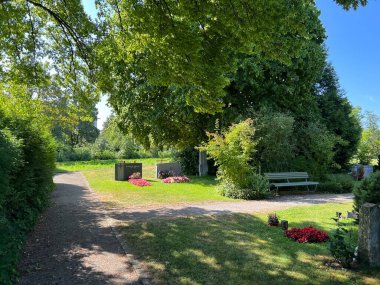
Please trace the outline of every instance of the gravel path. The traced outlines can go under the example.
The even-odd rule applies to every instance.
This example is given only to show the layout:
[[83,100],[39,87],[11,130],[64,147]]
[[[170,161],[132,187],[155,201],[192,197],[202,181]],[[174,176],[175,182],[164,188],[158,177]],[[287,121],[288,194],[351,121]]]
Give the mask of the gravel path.
[[160,218],[166,218],[193,215],[212,215],[238,213],[267,213],[296,206],[306,206],[329,203],[340,203],[351,202],[353,198],[353,194],[303,194],[299,195],[289,195],[277,197],[269,200],[257,201],[222,202],[197,203],[191,204],[185,204],[161,207],[147,207],[116,209],[112,209],[108,211],[110,216],[116,220],[122,221],[129,220],[149,219]]
[[125,254],[110,225],[108,218],[104,213],[98,201],[96,194],[89,190],[85,181],[80,173],[58,174],[54,179],[57,187],[52,194],[53,205],[45,211],[36,227],[27,240],[19,268],[21,277],[18,284],[50,284],[74,285],[79,284],[140,284],[138,276],[130,264],[130,260]]

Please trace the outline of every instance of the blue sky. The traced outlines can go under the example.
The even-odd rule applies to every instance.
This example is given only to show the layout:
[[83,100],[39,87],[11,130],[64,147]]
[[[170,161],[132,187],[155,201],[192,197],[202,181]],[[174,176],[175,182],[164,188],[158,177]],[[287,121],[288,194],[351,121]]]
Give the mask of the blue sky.
[[[326,30],[328,38],[326,43],[329,53],[329,60],[335,68],[339,77],[341,85],[353,106],[359,106],[365,111],[371,111],[380,116],[380,1],[376,0],[369,0],[369,4],[365,7],[361,7],[355,11],[345,11],[332,0],[317,0],[316,3],[321,12],[320,18]],[[106,99],[104,98],[98,105],[99,115],[98,127],[101,128],[104,121],[110,113],[109,109],[106,105]],[[83,0],[86,11],[91,15],[95,15],[96,11],[94,6],[94,2],[90,0]]]
[[345,11],[331,0],[317,0],[317,5],[321,12],[320,18],[326,30],[328,38],[326,43],[329,53],[329,58],[336,70],[340,80],[341,86],[346,92],[346,95],[354,106],[361,106],[363,110],[373,111],[380,117],[380,1],[374,0],[369,0],[369,4],[354,11]]

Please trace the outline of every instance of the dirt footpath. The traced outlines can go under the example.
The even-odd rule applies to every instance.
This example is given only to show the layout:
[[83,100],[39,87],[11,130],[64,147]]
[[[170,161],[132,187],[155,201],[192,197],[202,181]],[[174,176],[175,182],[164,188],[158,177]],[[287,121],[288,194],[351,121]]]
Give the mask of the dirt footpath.
[[88,188],[86,182],[80,173],[68,173],[55,176],[56,189],[52,194],[52,206],[46,210],[34,230],[29,236],[25,246],[22,260],[19,267],[21,277],[18,283],[31,285],[36,284],[63,284],[67,285],[76,284],[141,284],[138,277],[109,224],[108,218],[103,212],[95,194]]

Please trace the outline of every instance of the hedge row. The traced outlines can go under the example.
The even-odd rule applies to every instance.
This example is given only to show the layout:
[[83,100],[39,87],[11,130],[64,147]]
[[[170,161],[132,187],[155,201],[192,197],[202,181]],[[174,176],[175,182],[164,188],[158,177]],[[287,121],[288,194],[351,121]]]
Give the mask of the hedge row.
[[34,225],[40,213],[48,203],[48,193],[52,190],[54,185],[52,180],[55,158],[55,144],[49,132],[29,121],[17,118],[7,117],[0,111],[0,284],[12,284],[14,278],[24,239],[26,234]]

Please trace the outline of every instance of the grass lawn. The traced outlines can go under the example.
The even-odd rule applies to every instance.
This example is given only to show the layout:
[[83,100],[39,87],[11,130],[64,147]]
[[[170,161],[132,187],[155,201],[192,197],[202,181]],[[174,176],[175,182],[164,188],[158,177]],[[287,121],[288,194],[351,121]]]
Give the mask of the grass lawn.
[[[107,207],[125,207],[156,206],[172,204],[211,201],[237,201],[235,200],[221,196],[217,191],[215,186],[216,184],[214,177],[190,177],[191,183],[182,183],[164,184],[160,180],[155,178],[155,164],[163,160],[150,157],[149,159],[141,159],[125,160],[131,162],[143,162],[143,178],[149,181],[153,185],[146,187],[138,187],[126,181],[115,181],[114,176],[114,164],[118,161],[114,160],[98,161],[57,163],[57,172],[72,171],[81,171],[89,182],[92,189],[98,193],[102,201]],[[170,159],[163,159],[164,162]]]
[[[274,228],[266,225],[267,215],[234,214],[223,216],[197,216],[184,218],[153,220],[146,222],[136,221],[125,224],[121,229],[129,245],[136,255],[147,267],[154,279],[154,284],[273,284],[379,284],[380,270],[366,271],[351,271],[326,267],[324,263],[330,259],[328,247],[330,243],[314,244],[300,244],[286,238],[280,228]],[[344,212],[353,208],[351,204],[325,204],[308,207],[298,207],[276,212],[283,219],[287,219],[291,227],[302,227],[311,225],[329,232],[334,227],[334,223],[330,218],[335,216],[336,211]],[[348,221],[348,225],[357,231],[357,225]]]
[[127,162],[142,162],[144,166],[154,166],[158,162],[167,162],[171,160],[170,158],[145,158],[141,159],[120,159],[102,160],[80,161],[56,162],[56,172],[84,171],[90,170],[101,169],[114,169],[115,163],[124,161]]

